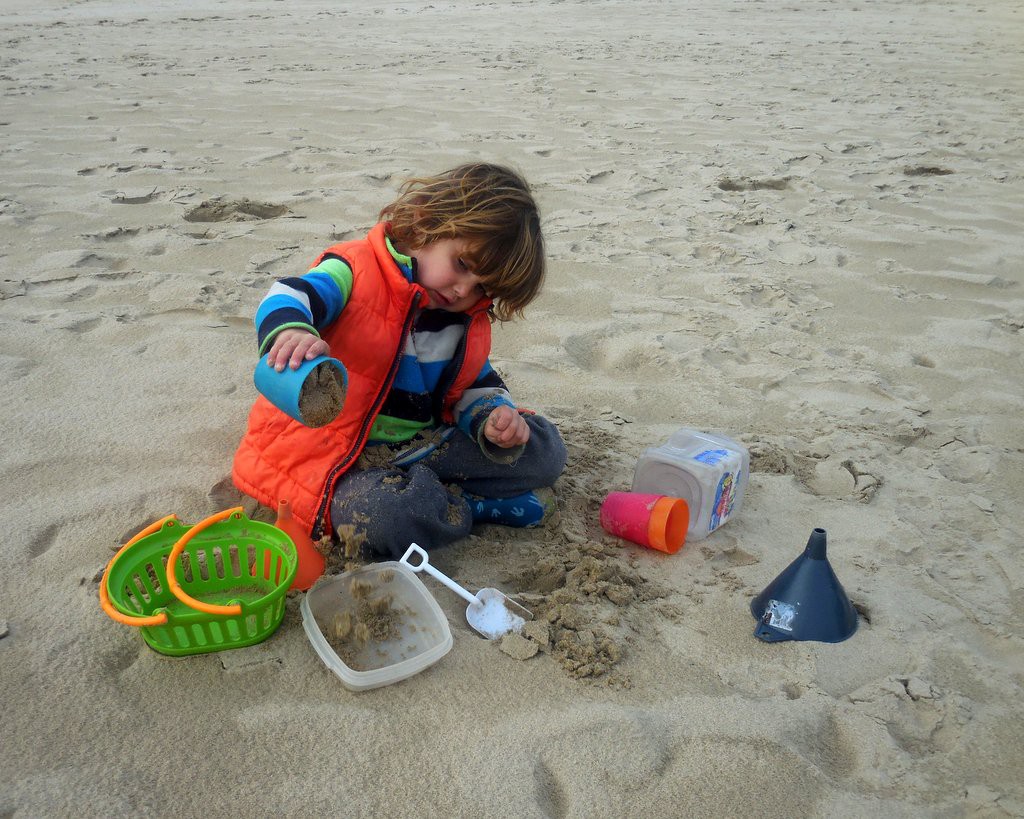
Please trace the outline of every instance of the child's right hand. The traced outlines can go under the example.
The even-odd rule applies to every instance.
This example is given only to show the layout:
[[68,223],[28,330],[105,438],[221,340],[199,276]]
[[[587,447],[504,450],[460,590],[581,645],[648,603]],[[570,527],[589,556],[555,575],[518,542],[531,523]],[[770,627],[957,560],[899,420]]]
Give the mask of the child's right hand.
[[309,331],[296,328],[289,328],[282,331],[276,335],[267,356],[268,365],[274,367],[276,371],[281,372],[287,365],[296,370],[304,360],[311,360],[321,355],[327,355],[330,351],[329,344]]

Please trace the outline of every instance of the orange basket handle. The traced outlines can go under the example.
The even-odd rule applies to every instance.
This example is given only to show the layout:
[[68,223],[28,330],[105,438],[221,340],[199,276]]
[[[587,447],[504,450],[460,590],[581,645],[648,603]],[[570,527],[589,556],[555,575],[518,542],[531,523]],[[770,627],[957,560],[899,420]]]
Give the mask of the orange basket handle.
[[109,598],[106,581],[106,577],[114,563],[128,548],[143,538],[159,530],[170,520],[178,521],[177,515],[171,514],[151,524],[139,532],[120,548],[108,563],[100,580],[99,589],[100,604],[103,611],[116,622],[135,627],[139,627],[163,625],[167,622],[167,615],[164,611],[154,615],[140,616],[126,615],[115,608]]
[[176,577],[175,569],[178,558],[189,541],[196,535],[210,526],[235,514],[242,515],[242,507],[238,506],[212,515],[189,529],[175,544],[168,557],[167,570],[167,580],[168,586],[174,596],[189,607],[211,615],[235,616],[242,613],[241,605],[237,604],[224,606],[206,603],[190,596],[182,589]]

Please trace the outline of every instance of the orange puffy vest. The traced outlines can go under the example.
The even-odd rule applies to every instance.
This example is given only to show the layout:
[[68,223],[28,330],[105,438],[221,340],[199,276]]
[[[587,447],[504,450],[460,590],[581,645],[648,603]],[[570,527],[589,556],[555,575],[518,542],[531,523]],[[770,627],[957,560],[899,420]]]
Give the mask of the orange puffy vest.
[[[321,333],[332,353],[348,370],[348,387],[342,413],[325,427],[309,428],[288,417],[260,394],[251,409],[246,430],[234,459],[232,477],[237,488],[275,510],[280,500],[289,500],[293,514],[316,538],[330,531],[329,506],[335,483],[355,462],[364,447],[371,426],[391,388],[407,338],[425,290],[407,280],[384,241],[387,225],[382,223],[375,226],[366,238],[331,246],[317,260],[316,265],[329,254],[342,258],[354,273],[351,295],[338,319]],[[468,328],[453,361],[454,370],[444,394],[441,422],[453,423],[452,408],[466,388],[477,378],[489,354],[491,337],[488,299],[483,299],[466,313]]]

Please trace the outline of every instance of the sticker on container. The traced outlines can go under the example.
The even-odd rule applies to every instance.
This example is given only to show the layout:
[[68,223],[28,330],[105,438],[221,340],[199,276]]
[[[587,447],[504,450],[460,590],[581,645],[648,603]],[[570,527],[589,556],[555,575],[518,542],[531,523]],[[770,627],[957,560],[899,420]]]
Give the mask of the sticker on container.
[[770,600],[765,613],[765,618],[769,626],[786,631],[793,631],[793,621],[797,615],[797,611],[792,605],[782,602],[774,600]]
[[729,455],[729,451],[725,449],[712,449],[710,450],[705,450],[692,457],[695,459],[693,460],[710,465],[716,465]]
[[732,514],[736,500],[739,483],[739,475],[735,476],[730,472],[725,472],[716,489],[715,499],[709,526],[709,532],[724,524]]

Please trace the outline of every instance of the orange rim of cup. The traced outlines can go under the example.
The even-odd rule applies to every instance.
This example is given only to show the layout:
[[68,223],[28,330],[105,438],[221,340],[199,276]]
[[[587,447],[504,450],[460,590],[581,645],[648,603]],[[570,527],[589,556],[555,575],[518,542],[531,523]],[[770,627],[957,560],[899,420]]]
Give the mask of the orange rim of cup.
[[689,524],[689,512],[687,502],[681,498],[663,497],[656,501],[651,511],[648,528],[648,538],[651,547],[669,554],[677,553],[684,544]]

